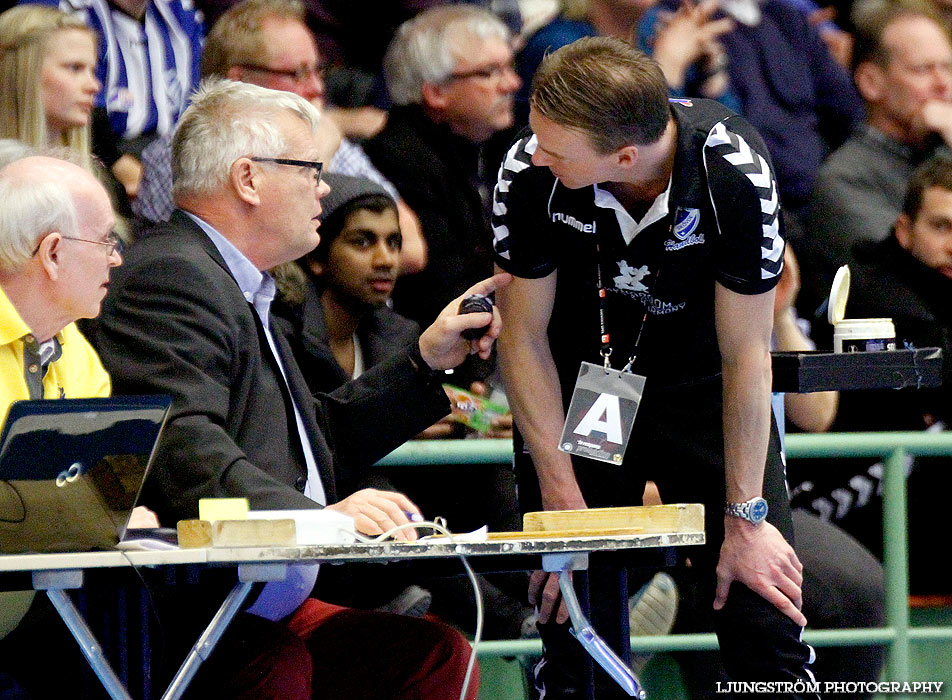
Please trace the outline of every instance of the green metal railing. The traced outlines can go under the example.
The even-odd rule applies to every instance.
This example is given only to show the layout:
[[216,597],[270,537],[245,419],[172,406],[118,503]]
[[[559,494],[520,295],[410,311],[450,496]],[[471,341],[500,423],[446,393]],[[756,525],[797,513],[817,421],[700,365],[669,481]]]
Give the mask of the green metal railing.
[[[888,645],[887,678],[891,681],[909,681],[910,643],[922,640],[952,640],[952,627],[923,627],[910,629],[908,599],[909,594],[906,501],[905,461],[907,456],[952,456],[952,433],[897,433],[838,433],[786,436],[786,451],[788,458],[849,457],[880,457],[885,461],[883,480],[884,557],[886,600],[886,626],[882,628],[831,630],[806,630],[804,639],[815,646]],[[507,440],[459,440],[455,441],[418,441],[405,444],[381,461],[381,465],[508,464],[512,458],[512,443]],[[656,637],[631,637],[632,649],[638,651],[710,650],[718,647],[714,634],[681,634]],[[541,653],[541,643],[537,640],[482,641],[479,648],[479,656],[514,656]]]

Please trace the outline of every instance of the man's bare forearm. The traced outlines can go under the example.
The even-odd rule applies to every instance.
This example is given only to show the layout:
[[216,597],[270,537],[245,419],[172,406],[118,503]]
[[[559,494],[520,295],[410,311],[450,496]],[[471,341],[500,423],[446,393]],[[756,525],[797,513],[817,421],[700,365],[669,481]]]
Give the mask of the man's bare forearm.
[[715,305],[718,341],[722,359],[724,448],[726,494],[728,502],[742,502],[761,494],[770,428],[771,369],[769,347],[772,323],[773,293],[749,296],[737,294],[717,284]]
[[727,502],[742,502],[761,495],[770,427],[770,388],[771,376],[769,352],[764,349],[760,352],[728,362],[722,366],[723,388],[723,416],[726,492]]
[[544,505],[548,509],[580,508],[585,506],[575,476],[570,457],[557,449],[564,421],[560,383],[548,341],[547,327],[551,306],[550,298],[554,293],[554,275],[552,280],[516,280],[506,289],[497,294],[497,302],[503,318],[503,330],[499,339],[499,358],[510,406],[517,425],[527,444],[538,476]]

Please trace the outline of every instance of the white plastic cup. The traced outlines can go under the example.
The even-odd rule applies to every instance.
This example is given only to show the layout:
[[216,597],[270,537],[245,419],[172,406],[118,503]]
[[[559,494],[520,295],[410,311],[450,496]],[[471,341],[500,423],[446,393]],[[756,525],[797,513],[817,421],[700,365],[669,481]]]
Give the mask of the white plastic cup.
[[868,319],[844,319],[835,324],[833,340],[834,353],[866,352],[892,350],[896,350],[895,329],[892,320],[887,318],[870,318]]

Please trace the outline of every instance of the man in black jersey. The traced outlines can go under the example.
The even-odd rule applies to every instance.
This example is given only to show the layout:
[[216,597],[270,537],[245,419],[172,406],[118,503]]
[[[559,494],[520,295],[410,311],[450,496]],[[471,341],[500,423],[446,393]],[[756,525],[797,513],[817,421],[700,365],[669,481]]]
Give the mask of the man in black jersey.
[[[532,134],[515,142],[504,160],[495,194],[493,227],[496,265],[516,276],[512,284],[497,297],[506,325],[499,348],[509,401],[538,478],[539,505],[550,510],[639,504],[646,479],[656,482],[664,502],[704,502],[708,545],[690,555],[704,597],[713,603],[713,620],[730,680],[790,683],[772,688],[783,695],[797,695],[812,678],[807,666],[814,652],[800,641],[802,567],[792,547],[792,532],[779,445],[770,410],[771,375],[769,349],[774,291],[782,266],[784,245],[775,177],[763,140],[746,121],[710,100],[669,100],[663,74],[654,62],[622,41],[589,37],[549,55],[534,79],[530,116]],[[603,365],[605,357],[616,371],[626,367],[647,379],[627,451],[612,464],[559,451],[565,413],[582,362]],[[559,661],[540,664],[546,699],[567,695],[579,682],[577,648],[557,642],[567,636],[555,578],[536,573],[531,594],[537,601],[546,653]],[[594,616],[608,594],[598,591],[592,572]],[[596,675],[596,687],[612,693],[607,677]]]

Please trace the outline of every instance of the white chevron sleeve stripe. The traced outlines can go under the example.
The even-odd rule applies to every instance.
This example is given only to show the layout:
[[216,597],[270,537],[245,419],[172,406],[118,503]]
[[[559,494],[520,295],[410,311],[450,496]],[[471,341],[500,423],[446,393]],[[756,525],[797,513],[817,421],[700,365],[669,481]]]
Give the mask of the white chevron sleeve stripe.
[[[740,135],[729,131],[724,123],[720,122],[712,128],[705,143],[704,161],[707,168],[707,153],[709,149],[722,157],[746,177],[756,189],[760,202],[760,209],[764,217],[762,227],[763,241],[761,247],[761,279],[769,279],[777,276],[782,268],[783,241],[779,233],[779,201],[776,182],[765,158],[752,149]],[[715,211],[720,226],[719,214],[715,204]],[[713,205],[714,200],[708,183],[708,188]]]

